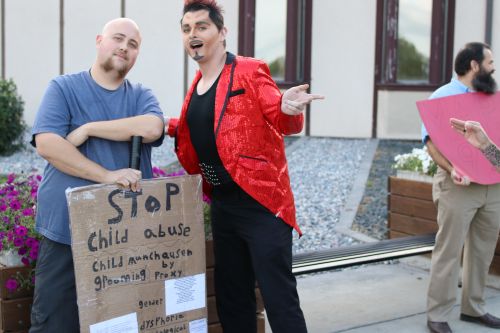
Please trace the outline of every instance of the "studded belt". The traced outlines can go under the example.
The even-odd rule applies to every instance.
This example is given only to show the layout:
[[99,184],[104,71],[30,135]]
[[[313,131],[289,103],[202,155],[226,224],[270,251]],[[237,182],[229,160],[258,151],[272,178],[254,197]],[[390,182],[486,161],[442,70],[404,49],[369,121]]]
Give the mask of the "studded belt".
[[222,165],[215,165],[207,163],[201,162],[203,163],[199,163],[203,178],[210,184],[216,186],[226,184],[232,182],[232,178],[227,171]]

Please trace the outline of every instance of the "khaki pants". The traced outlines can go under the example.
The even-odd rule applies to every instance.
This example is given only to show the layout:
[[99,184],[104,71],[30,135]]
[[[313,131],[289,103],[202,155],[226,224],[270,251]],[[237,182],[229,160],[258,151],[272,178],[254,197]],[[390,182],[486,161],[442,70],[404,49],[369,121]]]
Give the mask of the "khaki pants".
[[462,249],[464,250],[463,265],[461,313],[473,316],[480,316],[486,313],[484,295],[484,291],[489,268],[493,257],[500,229],[500,184],[490,185],[481,185],[473,183],[468,186],[459,186],[454,184],[447,172],[440,168],[434,178],[433,191],[433,199],[438,208],[438,215],[437,219],[439,230],[436,236],[435,248],[432,255],[430,283],[428,292],[427,311],[429,321],[447,321],[450,313],[456,301]]

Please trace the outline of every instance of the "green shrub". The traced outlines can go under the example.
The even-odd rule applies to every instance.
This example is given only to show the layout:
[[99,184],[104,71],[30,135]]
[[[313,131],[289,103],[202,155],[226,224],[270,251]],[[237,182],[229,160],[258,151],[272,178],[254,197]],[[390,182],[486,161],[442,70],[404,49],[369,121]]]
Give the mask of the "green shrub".
[[10,155],[24,146],[23,141],[23,134],[26,127],[23,118],[24,102],[21,97],[17,94],[17,88],[14,82],[10,79],[8,80],[0,80],[0,155]]

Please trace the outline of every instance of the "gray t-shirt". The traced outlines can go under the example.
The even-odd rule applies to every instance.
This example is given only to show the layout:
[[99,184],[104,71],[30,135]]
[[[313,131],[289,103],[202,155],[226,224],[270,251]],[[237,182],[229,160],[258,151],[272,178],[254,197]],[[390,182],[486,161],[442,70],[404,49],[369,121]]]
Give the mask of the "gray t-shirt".
[[[60,76],[51,81],[41,103],[32,130],[32,145],[36,134],[49,132],[65,137],[72,131],[82,125],[89,122],[112,120],[148,114],[157,115],[163,122],[163,115],[157,100],[151,91],[139,84],[133,84],[126,80],[117,90],[107,90],[97,84],[90,75],[89,70],[74,74]],[[50,164],[47,164],[38,192],[36,223],[36,230],[46,237],[54,241],[66,244],[71,244],[68,209],[65,194],[65,189],[94,184],[90,181],[71,176],[60,171]],[[120,142],[91,137],[78,148],[81,153],[91,160],[109,170],[116,170],[129,167],[129,142]],[[143,144],[141,148],[141,168],[143,178],[152,178],[151,153],[152,146],[160,146],[163,140],[163,136],[152,144]]]

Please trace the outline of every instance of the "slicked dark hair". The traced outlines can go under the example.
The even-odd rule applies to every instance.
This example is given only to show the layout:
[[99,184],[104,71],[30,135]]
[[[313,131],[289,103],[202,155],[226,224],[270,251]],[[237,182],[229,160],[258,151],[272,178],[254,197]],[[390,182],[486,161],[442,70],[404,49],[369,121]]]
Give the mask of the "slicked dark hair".
[[491,50],[490,46],[487,44],[479,42],[472,42],[466,44],[463,49],[460,50],[455,59],[454,68],[457,75],[462,76],[468,73],[471,69],[470,61],[474,60],[481,66],[484,59],[484,50],[486,49]]
[[[217,3],[215,0],[186,0],[184,3],[183,16],[188,12],[193,12],[201,10],[208,10],[210,18],[216,26],[219,31],[223,30],[224,24],[224,18],[222,14],[223,12],[222,8]],[[182,24],[182,18],[181,21]]]

